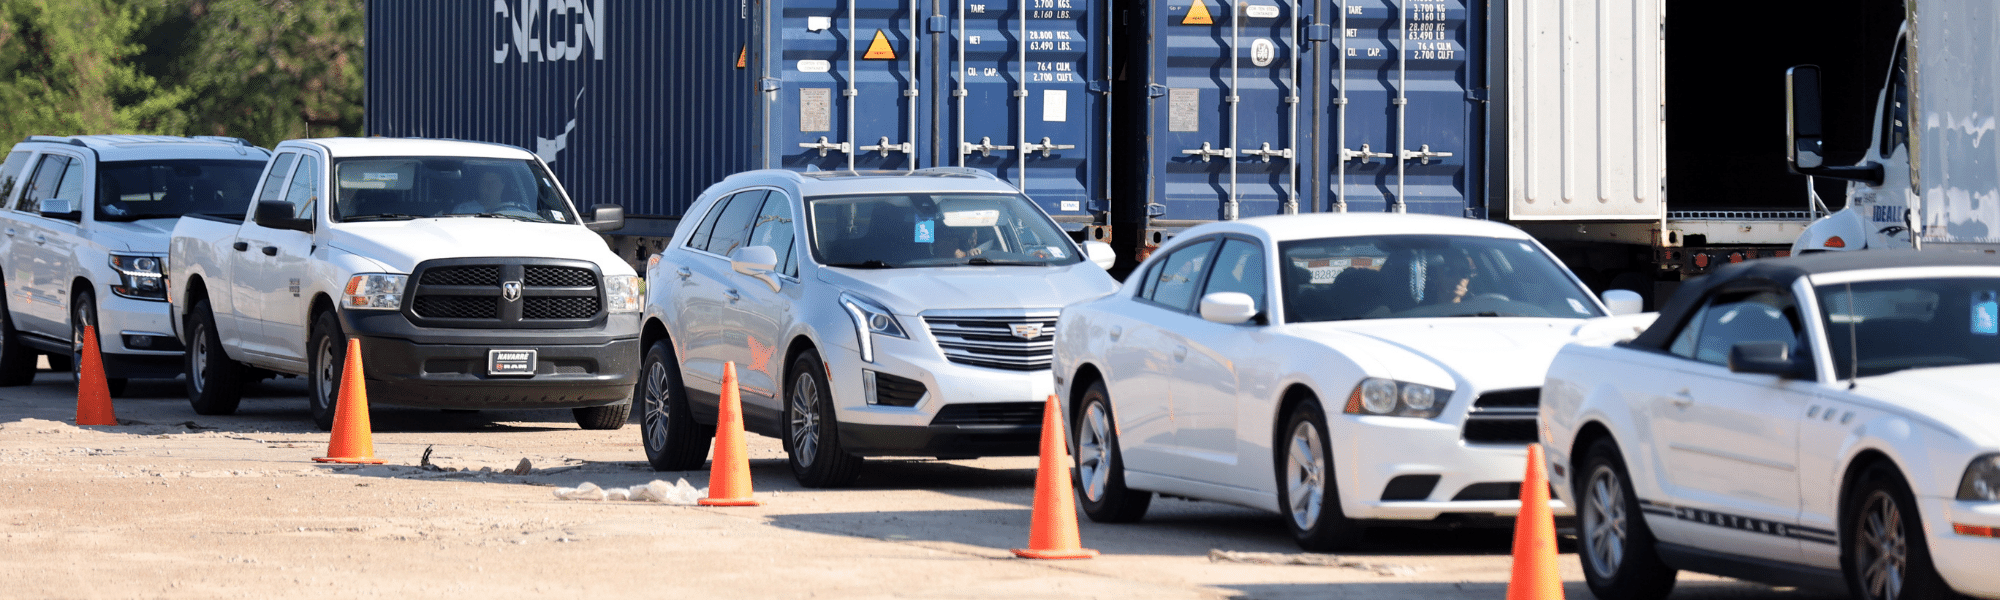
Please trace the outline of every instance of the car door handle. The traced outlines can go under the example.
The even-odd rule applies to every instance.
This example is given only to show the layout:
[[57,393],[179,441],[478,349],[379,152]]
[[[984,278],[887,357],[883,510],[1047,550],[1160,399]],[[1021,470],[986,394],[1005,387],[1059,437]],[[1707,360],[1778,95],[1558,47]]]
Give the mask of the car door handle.
[[47,240],[46,236],[42,234],[37,233],[33,238],[34,242],[38,244],[46,244]]
[[1674,393],[1676,394],[1668,400],[1677,407],[1685,408],[1694,402],[1689,389],[1684,388]]
[[689,279],[692,274],[690,269],[686,267],[680,267],[675,271],[678,277],[683,280]]
[[12,237],[17,235],[16,229],[11,228],[5,229],[5,235]]
[[1177,362],[1185,360],[1188,354],[1188,348],[1185,346],[1178,346],[1174,352],[1174,357]]
[[261,250],[264,255],[269,256],[276,256],[278,253],[278,247],[274,246],[264,246]]
[[1108,337],[1110,341],[1118,341],[1118,340],[1122,334],[1122,326],[1114,326],[1109,330]]
[[237,251],[247,251],[249,245],[245,242],[239,241],[232,244],[233,249]]
[[742,297],[740,293],[737,289],[732,288],[725,290],[725,294],[732,303],[741,300]]

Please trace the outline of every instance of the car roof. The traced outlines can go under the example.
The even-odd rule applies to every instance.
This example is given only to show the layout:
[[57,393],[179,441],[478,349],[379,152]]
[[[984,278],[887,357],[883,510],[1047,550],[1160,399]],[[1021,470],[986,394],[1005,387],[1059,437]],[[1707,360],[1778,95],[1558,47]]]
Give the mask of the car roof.
[[52,144],[92,150],[99,161],[110,162],[139,160],[184,159],[263,160],[269,158],[269,151],[252,145],[239,138],[212,136],[183,137],[150,135],[93,135],[57,136],[35,135],[25,139],[22,144]]
[[730,187],[749,185],[780,185],[794,187],[804,196],[873,193],[964,192],[1011,193],[1019,190],[984,171],[967,168],[942,167],[912,170],[877,170],[799,171],[768,169],[736,173],[723,181]]
[[1262,216],[1203,224],[1180,232],[1173,240],[1188,239],[1214,233],[1236,233],[1267,238],[1277,242],[1307,239],[1364,235],[1458,235],[1520,239],[1530,239],[1527,234],[1509,225],[1475,219],[1415,214],[1385,213],[1310,213],[1302,214]]
[[1685,282],[1661,307],[1654,324],[1628,344],[1634,346],[1659,349],[1667,347],[1675,330],[1713,291],[1741,287],[1788,289],[1800,278],[1829,273],[1931,267],[1977,266],[2000,267],[2000,256],[1976,251],[1887,249],[1843,252],[1822,252],[1790,257],[1766,258],[1724,265],[1707,274]]
[[535,155],[520,147],[495,143],[447,139],[371,137],[367,138],[337,137],[288,140],[279,145],[280,150],[289,145],[318,145],[334,157],[407,156],[445,156],[458,157],[528,159]]

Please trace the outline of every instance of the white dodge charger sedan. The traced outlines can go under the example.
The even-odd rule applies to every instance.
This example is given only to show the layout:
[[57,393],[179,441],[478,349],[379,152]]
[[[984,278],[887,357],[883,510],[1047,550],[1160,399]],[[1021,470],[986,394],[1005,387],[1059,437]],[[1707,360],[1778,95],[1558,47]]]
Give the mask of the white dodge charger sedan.
[[[1366,521],[1475,523],[1516,514],[1528,443],[1537,439],[1536,412],[1545,366],[1564,343],[1603,329],[1607,309],[1537,241],[1507,225],[1457,218],[1386,214],[1318,214],[1251,218],[1189,228],[1155,253],[1111,296],[1066,307],[1060,318],[1052,367],[1073,429],[1079,496],[1090,519],[1127,522],[1142,517],[1154,493],[1224,502],[1282,513],[1300,546],[1313,551],[1350,546]],[[1619,303],[1637,312],[1636,294]]]
[[1560,352],[1549,368],[1542,408],[1551,483],[1579,510],[1579,555],[1590,587],[1599,598],[1661,598],[1671,590],[1676,570],[1685,569],[1785,585],[1845,589],[1866,600],[1951,598],[1960,593],[2000,599],[2000,431],[2000,260],[1983,253],[1872,251],[1856,254],[1824,254],[1730,265],[1682,287],[1643,334],[1620,345],[1573,345]]

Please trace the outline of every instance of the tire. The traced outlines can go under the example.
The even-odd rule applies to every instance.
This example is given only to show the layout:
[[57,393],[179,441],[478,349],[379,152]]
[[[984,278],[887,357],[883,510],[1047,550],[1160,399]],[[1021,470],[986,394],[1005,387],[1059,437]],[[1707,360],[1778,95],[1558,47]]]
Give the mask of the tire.
[[1074,422],[1072,439],[1076,442],[1076,494],[1087,517],[1096,522],[1115,523],[1135,522],[1142,519],[1154,496],[1151,492],[1130,489],[1126,485],[1120,445],[1112,416],[1112,408],[1106,387],[1102,381],[1095,381],[1086,390],[1080,400],[1082,408]]
[[1950,589],[1937,572],[1931,558],[1919,510],[1904,478],[1889,464],[1877,463],[1863,469],[1844,500],[1841,532],[1843,569],[1852,597],[1861,600],[1944,599],[1963,597]]
[[308,407],[315,426],[322,431],[329,431],[333,428],[346,355],[347,342],[336,317],[331,311],[324,311],[315,316],[309,338],[308,357]]
[[789,374],[793,385],[787,386],[784,414],[784,448],[797,481],[805,487],[816,488],[843,487],[852,483],[858,475],[862,459],[846,452],[840,445],[832,398],[825,378],[826,368],[816,351],[807,350],[794,360]]
[[1307,398],[1292,409],[1274,447],[1278,495],[1281,513],[1299,548],[1313,552],[1329,552],[1350,549],[1358,544],[1365,528],[1343,514],[1334,476],[1330,440],[1324,412],[1316,398]]
[[0,387],[11,387],[31,384],[36,372],[38,354],[28,348],[21,342],[12,322],[10,311],[6,302],[4,288],[0,288]]
[[1573,495],[1579,503],[1577,553],[1586,576],[1586,582],[1596,597],[1656,600],[1666,597],[1674,587],[1677,571],[1664,564],[1658,556],[1653,535],[1645,521],[1617,445],[1607,438],[1594,441],[1584,453]]
[[220,341],[211,306],[205,299],[196,303],[186,318],[189,342],[184,358],[187,392],[193,410],[200,415],[233,415],[240,404],[244,369],[241,364],[229,358]]
[[[93,294],[88,291],[79,291],[73,299],[70,317],[70,327],[72,331],[72,351],[70,356],[71,366],[82,365],[84,361],[82,355],[85,326],[96,326],[98,323]],[[127,378],[105,378],[109,394],[113,397],[118,397],[123,395],[128,383]],[[73,383],[80,384],[81,369],[71,368]],[[98,335],[97,345],[100,351],[100,365],[102,361],[103,336],[101,331],[97,331]]]
[[576,408],[572,409],[573,417],[582,430],[618,430],[629,420],[632,404],[629,399],[621,403],[601,406]]
[[652,343],[645,354],[634,396],[641,407],[641,430],[644,449],[649,464],[654,471],[686,471],[699,469],[706,462],[714,430],[701,428],[693,419],[679,365],[667,340]]

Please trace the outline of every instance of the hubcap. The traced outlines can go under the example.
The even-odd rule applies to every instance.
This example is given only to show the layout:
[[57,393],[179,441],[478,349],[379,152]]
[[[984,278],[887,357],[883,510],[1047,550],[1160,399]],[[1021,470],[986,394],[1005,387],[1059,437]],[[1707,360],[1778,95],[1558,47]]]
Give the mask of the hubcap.
[[210,371],[206,327],[202,325],[197,325],[193,334],[193,347],[189,349],[189,355],[194,367],[194,376],[190,378],[190,382],[198,393],[205,390],[205,379]]
[[1302,422],[1293,430],[1288,447],[1286,466],[1287,489],[1291,516],[1296,526],[1302,530],[1311,529],[1318,521],[1325,498],[1326,478],[1321,439],[1318,430],[1309,422]]
[[1877,490],[1870,495],[1864,503],[1854,542],[1854,553],[1862,570],[1860,575],[1864,594],[1871,599],[1889,600],[1898,598],[1905,579],[1908,551],[1905,528],[1897,502],[1884,491]]
[[819,410],[820,396],[817,384],[811,372],[807,370],[796,378],[790,405],[790,418],[792,453],[800,467],[809,467],[814,464],[820,432],[820,419]]
[[1077,464],[1079,478],[1084,484],[1084,495],[1089,500],[1094,502],[1103,500],[1110,475],[1109,453],[1110,433],[1108,418],[1101,403],[1094,401],[1087,405],[1077,436],[1078,449]]
[[670,416],[666,400],[667,375],[666,366],[662,363],[650,363],[647,370],[644,397],[644,407],[645,441],[649,449],[655,452],[664,451]]
[[1621,481],[1618,474],[1608,466],[1599,466],[1589,479],[1585,494],[1585,508],[1582,516],[1586,557],[1594,571],[1605,576],[1615,573],[1621,564],[1627,539],[1627,517]]
[[338,368],[335,364],[331,337],[323,337],[319,345],[317,367],[319,378],[317,387],[319,404],[322,410],[332,408],[337,392],[337,386]]
[[72,319],[72,371],[73,377],[79,377],[82,369],[82,350],[84,343],[85,326],[95,326],[90,310],[86,310],[80,302]]

